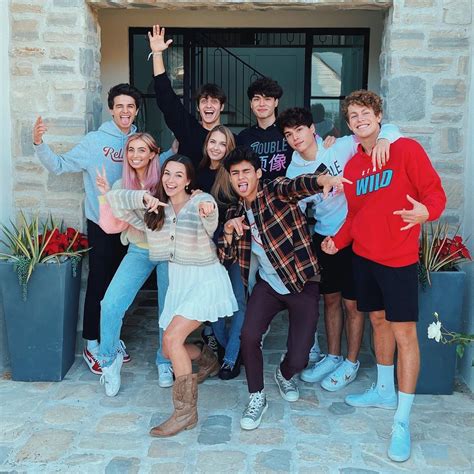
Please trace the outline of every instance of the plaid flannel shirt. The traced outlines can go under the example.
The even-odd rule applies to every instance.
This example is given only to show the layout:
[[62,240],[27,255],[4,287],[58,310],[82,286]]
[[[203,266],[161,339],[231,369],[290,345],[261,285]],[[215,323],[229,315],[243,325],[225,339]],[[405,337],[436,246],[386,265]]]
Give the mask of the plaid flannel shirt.
[[[319,273],[317,259],[312,249],[310,236],[306,220],[297,203],[301,199],[323,191],[317,182],[318,174],[305,174],[292,179],[282,177],[260,183],[256,198],[252,203],[251,208],[268,258],[284,284],[291,293],[301,292],[306,282],[314,276]],[[244,284],[248,288],[251,252],[251,231],[245,231],[241,239],[234,238],[231,245],[226,244],[223,233],[219,236],[218,249],[221,262],[226,263],[238,260]],[[241,198],[238,203],[232,205],[227,209],[225,222],[233,218],[245,215],[245,223],[249,225],[246,214],[244,202]]]

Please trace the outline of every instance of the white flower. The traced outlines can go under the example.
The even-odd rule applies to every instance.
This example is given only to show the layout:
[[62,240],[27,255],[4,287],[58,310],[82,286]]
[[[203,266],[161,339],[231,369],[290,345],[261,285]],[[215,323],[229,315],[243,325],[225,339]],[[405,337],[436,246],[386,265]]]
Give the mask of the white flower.
[[440,342],[442,336],[441,329],[441,321],[431,323],[428,327],[428,338],[430,339],[434,339],[437,341],[435,342]]

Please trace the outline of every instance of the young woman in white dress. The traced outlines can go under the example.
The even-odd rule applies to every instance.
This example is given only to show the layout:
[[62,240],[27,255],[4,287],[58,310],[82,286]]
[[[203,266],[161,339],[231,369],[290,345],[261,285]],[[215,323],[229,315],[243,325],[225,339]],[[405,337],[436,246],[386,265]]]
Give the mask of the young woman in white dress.
[[[219,262],[212,236],[218,224],[218,210],[214,198],[208,193],[191,194],[194,178],[194,170],[190,159],[181,155],[174,155],[163,164],[161,178],[154,196],[146,191],[134,191],[120,190],[108,192],[107,198],[113,209],[120,213],[125,209],[147,208],[144,219],[143,229],[146,233],[151,260],[169,260],[169,285],[163,310],[160,317],[160,326],[164,329],[162,353],[171,360],[176,379],[173,388],[174,412],[168,420],[151,430],[151,436],[172,436],[185,429],[193,428],[197,422],[197,381],[218,372],[219,364],[211,350],[205,345],[201,348],[193,344],[186,344],[186,338],[205,321],[215,321],[224,315],[231,315],[238,309],[227,271]],[[192,374],[192,360],[197,361],[199,368],[198,374]]]

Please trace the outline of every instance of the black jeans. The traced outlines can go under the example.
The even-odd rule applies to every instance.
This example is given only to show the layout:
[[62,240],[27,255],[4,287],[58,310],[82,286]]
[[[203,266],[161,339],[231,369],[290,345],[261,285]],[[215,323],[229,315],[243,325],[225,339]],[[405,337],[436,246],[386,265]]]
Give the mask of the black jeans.
[[89,252],[89,271],[84,309],[83,328],[83,338],[89,340],[94,340],[99,339],[100,333],[100,303],[103,298],[108,286],[128,248],[122,244],[120,240],[120,234],[107,234],[96,224],[93,221],[87,220],[87,229],[89,244],[92,248]]
[[313,343],[319,315],[319,283],[310,281],[306,283],[301,293],[292,293],[285,295],[279,295],[267,282],[260,280],[256,284],[248,301],[244,322],[241,333],[241,352],[245,368],[249,392],[253,393],[264,389],[263,357],[261,345],[262,336],[277,313],[285,309],[289,311],[289,325],[287,343],[287,353],[280,367],[283,376],[288,380],[303,369],[307,364],[310,349]]

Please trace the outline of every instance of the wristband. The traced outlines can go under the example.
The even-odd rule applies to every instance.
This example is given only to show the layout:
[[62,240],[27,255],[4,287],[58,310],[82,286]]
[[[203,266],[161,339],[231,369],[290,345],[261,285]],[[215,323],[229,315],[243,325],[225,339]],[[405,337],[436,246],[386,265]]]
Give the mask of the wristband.
[[149,61],[149,60],[152,56],[159,55],[163,55],[163,53],[161,52],[150,52],[147,58],[147,61]]

